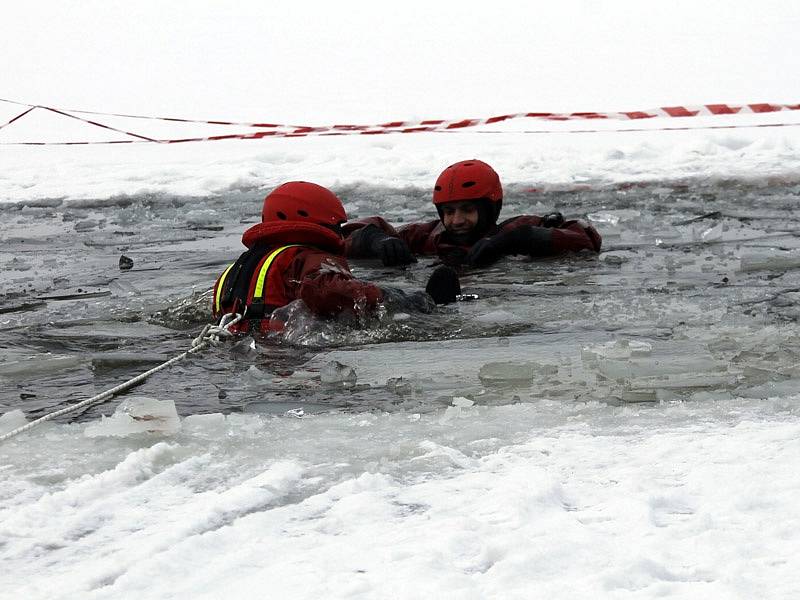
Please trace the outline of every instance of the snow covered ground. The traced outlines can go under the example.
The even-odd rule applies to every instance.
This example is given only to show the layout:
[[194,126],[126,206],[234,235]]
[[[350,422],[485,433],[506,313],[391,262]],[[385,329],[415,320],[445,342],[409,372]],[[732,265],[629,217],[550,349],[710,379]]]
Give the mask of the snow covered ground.
[[[396,320],[363,332],[298,328],[285,344],[210,351],[147,383],[126,399],[90,410],[73,423],[49,423],[0,445],[0,596],[19,598],[557,598],[798,598],[800,413],[798,360],[800,126],[658,131],[658,127],[799,124],[800,112],[637,122],[646,132],[567,133],[571,128],[619,129],[627,124],[516,122],[463,133],[265,140],[197,144],[64,147],[0,146],[1,298],[0,305],[0,433],[36,416],[98,392],[184,349],[208,315],[204,290],[239,247],[238,238],[267,190],[287,179],[308,179],[337,189],[352,217],[383,213],[396,222],[430,216],[427,191],[443,166],[473,156],[495,165],[508,191],[504,215],[560,209],[593,220],[604,235],[605,252],[597,259],[507,263],[464,278],[483,297],[416,324]],[[321,125],[407,119],[481,117],[520,111],[631,110],[683,104],[800,101],[799,55],[792,51],[800,19],[795,3],[779,1],[733,7],[728,3],[575,2],[555,6],[410,2],[392,6],[237,3],[235,11],[218,3],[28,3],[5,11],[4,98],[59,107],[141,114]],[[0,131],[3,142],[122,139],[117,135],[38,110]],[[430,264],[425,261],[406,273],[356,264],[357,274],[408,288],[423,285]],[[142,122],[136,131],[154,135],[218,133],[221,129]],[[122,252],[134,258],[135,269],[122,275],[115,264]],[[0,125],[22,111],[0,103]]]

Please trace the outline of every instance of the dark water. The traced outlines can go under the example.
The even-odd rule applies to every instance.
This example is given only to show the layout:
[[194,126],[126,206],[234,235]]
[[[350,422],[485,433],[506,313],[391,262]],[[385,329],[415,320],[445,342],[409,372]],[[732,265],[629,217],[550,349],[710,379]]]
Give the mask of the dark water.
[[[136,392],[174,400],[180,414],[243,410],[266,403],[279,408],[292,404],[353,409],[390,409],[397,403],[386,387],[306,388],[285,384],[285,377],[327,348],[358,348],[400,341],[454,339],[468,349],[473,339],[538,335],[545,346],[554,334],[618,335],[651,340],[701,339],[712,347],[723,347],[737,327],[752,337],[736,341],[720,357],[744,365],[742,386],[789,379],[800,354],[791,339],[774,348],[761,342],[758,331],[791,330],[796,326],[800,270],[792,265],[800,233],[799,187],[767,181],[662,182],[611,189],[535,190],[509,186],[502,216],[560,210],[569,217],[591,218],[605,239],[600,257],[575,256],[543,261],[509,259],[481,271],[461,273],[463,291],[479,294],[479,300],[398,321],[390,313],[360,324],[304,323],[279,339],[259,340],[253,352],[244,345],[214,347],[148,379]],[[0,273],[0,413],[17,407],[33,418],[99,393],[189,348],[190,341],[210,318],[209,290],[219,272],[241,251],[240,234],[259,218],[261,192],[209,198],[137,196],[80,201],[49,200],[30,205],[0,204]],[[352,219],[381,213],[393,222],[432,218],[426,189],[354,186],[338,190]],[[357,276],[408,290],[422,289],[435,261],[429,258],[406,270],[392,270],[370,261],[351,264]],[[84,420],[113,411],[114,400],[79,415]],[[120,270],[120,257],[132,259],[133,269]]]

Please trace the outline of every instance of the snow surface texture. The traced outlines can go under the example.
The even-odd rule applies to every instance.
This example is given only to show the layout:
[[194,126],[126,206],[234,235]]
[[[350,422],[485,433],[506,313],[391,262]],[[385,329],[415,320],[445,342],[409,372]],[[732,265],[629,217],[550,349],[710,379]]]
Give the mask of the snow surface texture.
[[[163,4],[152,0],[130,5],[94,1],[75,6],[48,1],[11,7],[5,13],[7,50],[0,55],[0,72],[11,75],[0,97],[59,107],[132,114],[315,125],[423,119],[460,119],[530,111],[612,111],[711,103],[800,103],[800,55],[790,51],[800,25],[800,15],[790,0],[775,0],[735,8],[720,0],[697,3],[686,0],[659,5],[623,0],[606,4],[574,0],[555,5],[410,1],[397,6],[367,6],[355,1],[326,6],[297,2],[283,7],[244,0],[234,9],[212,1]],[[653,120],[628,123],[519,121],[482,128],[493,131],[550,129],[558,134],[528,135],[458,133],[206,143],[171,146],[31,147],[0,146],[0,202],[154,193],[204,195],[273,187],[288,179],[309,179],[333,187],[362,181],[373,185],[430,187],[440,169],[458,160],[477,156],[494,165],[505,182],[558,185],[593,184],[695,177],[798,176],[798,127],[691,132],[564,134],[569,129],[800,123],[798,112],[752,118],[730,117]],[[127,139],[122,135],[39,110],[0,130],[0,142]],[[97,117],[100,122],[158,137],[230,133],[239,129]],[[20,107],[0,103],[0,124],[21,113]]]
[[[47,427],[47,443],[72,459],[68,462],[33,465],[24,480],[7,471],[0,531],[5,539],[2,583],[7,597],[50,598],[209,598],[312,597],[417,598],[431,594],[445,598],[660,597],[683,598],[792,598],[797,592],[798,505],[795,498],[800,479],[793,465],[800,459],[800,427],[796,412],[789,422],[744,420],[735,425],[701,418],[666,427],[656,426],[637,410],[623,409],[605,425],[597,407],[586,407],[575,423],[542,428],[539,405],[526,404],[494,408],[470,407],[455,420],[441,422],[439,415],[328,415],[309,420],[210,415],[184,418],[182,434],[166,440],[83,437],[84,425]],[[681,422],[685,408],[676,405],[666,418]]]
[[[763,307],[755,282],[783,251],[770,246],[768,260],[726,251],[682,258],[680,250],[645,259],[651,215],[595,205],[596,222],[611,244],[641,244],[601,256],[603,265],[656,290],[623,301],[592,298],[586,303],[539,295],[541,280],[496,284],[532,294],[528,304],[488,303],[460,309],[480,327],[512,327],[570,310],[614,328],[653,312],[642,328],[656,337],[682,319],[700,332],[669,347],[677,373],[652,368],[646,346],[616,340],[604,329],[584,353],[574,339],[538,348],[559,363],[560,390],[535,345],[497,333],[463,354],[482,357],[480,370],[455,360],[443,365],[445,387],[421,387],[426,411],[313,411],[294,396],[280,416],[217,413],[177,417],[169,404],[187,384],[205,377],[183,365],[147,390],[161,404],[126,402],[114,416],[72,424],[49,423],[0,447],[0,596],[11,598],[588,598],[784,599],[800,597],[799,413],[794,329],[779,337],[791,318],[796,290],[770,313],[722,331],[731,294]],[[776,1],[733,7],[728,2],[596,3],[572,1],[558,6],[407,2],[394,6],[332,3],[330,8],[237,3],[236,14],[220,3],[29,3],[4,11],[3,96],[43,104],[120,112],[320,124],[394,119],[479,117],[525,110],[625,110],[679,104],[800,101],[797,3]],[[440,169],[457,160],[476,156],[494,165],[509,188],[553,191],[679,180],[698,188],[750,181],[755,188],[798,183],[800,127],[720,131],[578,134],[471,133],[158,146],[69,148],[0,146],[0,202],[20,206],[0,213],[21,223],[3,267],[20,301],[78,282],[77,270],[102,274],[107,267],[89,241],[117,250],[113,236],[130,228],[149,241],[146,225],[157,215],[157,232],[175,229],[170,245],[180,276],[102,280],[117,304],[66,303],[47,312],[4,315],[3,327],[41,326],[34,332],[66,355],[27,360],[27,344],[17,345],[1,366],[5,394],[19,396],[18,380],[54,373],[62,386],[80,382],[80,393],[172,354],[186,339],[165,326],[124,319],[185,295],[236,251],[243,224],[227,222],[216,253],[184,231],[216,226],[230,196],[257,196],[286,179],[308,179],[343,190],[429,188]],[[439,375],[434,359],[460,343],[420,343],[390,344],[321,354],[308,363],[335,385],[390,384],[398,396],[417,392],[392,369]],[[108,133],[38,113],[0,131],[0,141],[109,139]],[[554,396],[581,381],[580,362],[612,378],[622,375],[633,403],[614,406],[594,388],[578,403]],[[348,206],[352,214],[386,210],[394,220],[419,216],[415,192]],[[646,127],[799,122],[796,114],[646,123]],[[713,279],[736,264],[749,280],[744,292],[712,286]],[[667,294],[676,278],[679,285],[706,285],[711,293],[699,301]],[[272,376],[252,365],[240,379],[255,394]],[[21,412],[12,409],[0,418],[0,432],[25,423]],[[737,233],[699,226],[697,242]],[[690,386],[690,400],[672,398],[670,385]],[[134,256],[137,267],[159,263],[150,251]],[[482,404],[477,388],[492,389],[497,404]],[[142,133],[187,132],[144,123]],[[172,215],[153,210],[178,196]],[[694,233],[664,226],[683,243]],[[708,212],[699,193],[689,213]],[[303,393],[303,370],[287,379]],[[211,198],[192,213],[190,196]],[[0,105],[0,124],[18,109]],[[694,362],[704,381],[687,382]],[[759,385],[731,390],[741,377]],[[25,251],[25,237],[46,241]],[[508,130],[545,128],[534,121]],[[539,273],[517,265],[513,276]],[[62,246],[78,256],[66,262]],[[621,277],[600,272],[595,281]]]

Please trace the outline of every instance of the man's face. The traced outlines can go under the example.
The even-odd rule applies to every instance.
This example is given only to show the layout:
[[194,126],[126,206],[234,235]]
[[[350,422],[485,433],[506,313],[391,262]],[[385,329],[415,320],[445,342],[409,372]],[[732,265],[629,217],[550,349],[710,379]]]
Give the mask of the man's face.
[[459,202],[449,202],[442,205],[442,222],[447,231],[457,236],[465,236],[471,233],[478,223],[479,219],[479,212],[477,203],[473,201],[461,201]]

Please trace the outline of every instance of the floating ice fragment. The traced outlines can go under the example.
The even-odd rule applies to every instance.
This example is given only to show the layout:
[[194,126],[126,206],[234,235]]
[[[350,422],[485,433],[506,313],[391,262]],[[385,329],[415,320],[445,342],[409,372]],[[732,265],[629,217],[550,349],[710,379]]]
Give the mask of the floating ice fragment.
[[631,377],[627,382],[631,389],[638,390],[671,389],[729,387],[738,384],[739,376],[735,373],[724,373],[700,372],[698,373],[678,373],[653,376]]
[[445,424],[451,422],[456,419],[462,417],[462,408],[460,407],[448,406],[442,415],[439,419],[439,424]]
[[189,429],[205,431],[217,429],[225,424],[225,415],[221,413],[211,413],[207,414],[198,414],[186,416],[183,420],[183,430]]
[[606,253],[601,256],[601,259],[604,263],[612,265],[620,265],[630,260],[628,257],[617,254],[612,254]]
[[304,409],[300,408],[296,408],[294,409],[286,410],[285,415],[288,417],[299,418],[303,418],[305,415]]
[[113,415],[108,418],[104,417],[88,425],[84,431],[84,435],[91,438],[98,437],[121,436],[143,433],[155,433],[172,434],[178,432],[181,428],[181,422],[179,418],[173,400],[160,400],[150,397],[140,396],[125,399],[117,408]]
[[700,239],[705,242],[713,241],[722,239],[723,233],[723,223],[719,223],[711,227],[706,229],[702,231],[700,235]]
[[608,224],[614,226],[619,223],[620,219],[617,215],[609,213],[603,212],[599,212],[597,213],[591,213],[587,215],[588,219],[596,223],[603,224]]
[[737,395],[747,398],[773,398],[780,397],[785,398],[794,396],[800,392],[800,379],[789,379],[781,381],[770,381],[754,386],[737,388],[735,391]]
[[396,378],[389,378],[386,383],[386,389],[399,395],[407,395],[413,393],[413,387],[412,383],[403,379],[403,377],[398,377]]
[[108,286],[113,296],[119,297],[120,296],[127,297],[139,295],[140,291],[135,286],[128,282],[117,280],[109,282]]
[[190,211],[184,216],[186,224],[192,229],[204,229],[221,230],[222,226],[218,224],[219,222],[219,214],[213,210],[206,210],[199,209]]
[[524,385],[532,383],[537,375],[546,377],[557,373],[558,369],[555,365],[537,363],[530,361],[511,361],[507,362],[493,362],[485,363],[479,370],[478,376],[482,383],[489,385]]
[[604,211],[588,214],[587,218],[593,222],[607,225],[616,226],[622,221],[630,220],[638,217],[641,215],[640,211],[632,209],[620,209],[622,210]]
[[600,359],[627,359],[633,357],[641,357],[650,355],[652,348],[651,344],[642,341],[634,340],[620,339],[604,343],[583,347],[581,353],[581,357],[584,362],[595,363]]
[[253,354],[256,350],[256,343],[253,337],[249,336],[245,336],[245,337],[235,342],[230,349],[230,354],[235,357],[245,357]]
[[792,269],[800,267],[800,253],[796,252],[784,252],[773,254],[763,254],[742,256],[740,260],[740,272],[746,272],[760,270],[781,270]]
[[74,228],[76,232],[82,232],[89,231],[96,228],[98,226],[98,222],[94,220],[88,219],[87,220],[79,221],[75,223]]
[[148,364],[154,365],[165,362],[169,359],[168,355],[164,354],[140,352],[128,352],[121,351],[117,352],[104,352],[91,355],[91,366],[93,370],[132,367]]
[[524,320],[509,311],[501,310],[497,310],[488,313],[476,316],[474,320],[481,323],[496,324],[503,324],[518,323]]
[[29,422],[21,410],[16,409],[6,412],[0,416],[0,435],[6,433],[25,425]]
[[253,388],[262,387],[267,381],[271,380],[271,377],[253,365],[251,365],[242,377],[245,386]]
[[452,405],[456,407],[469,407],[474,405],[473,401],[465,397],[459,397],[453,397]]
[[13,377],[24,377],[29,375],[47,373],[75,367],[81,363],[81,359],[77,356],[63,355],[54,355],[47,353],[42,355],[37,355],[26,357],[0,364],[0,376]]
[[334,360],[329,362],[320,369],[320,381],[325,384],[340,384],[344,386],[351,386],[355,384],[357,380],[357,376],[355,370],[349,366]]

